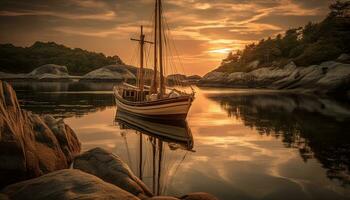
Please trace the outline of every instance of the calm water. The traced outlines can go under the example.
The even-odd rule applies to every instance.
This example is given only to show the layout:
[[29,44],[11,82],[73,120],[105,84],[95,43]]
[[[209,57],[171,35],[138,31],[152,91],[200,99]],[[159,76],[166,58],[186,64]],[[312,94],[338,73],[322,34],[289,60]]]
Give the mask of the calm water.
[[[197,94],[187,120],[193,136],[194,148],[187,148],[168,141],[162,143],[160,168],[154,169],[153,164],[154,151],[151,138],[132,129],[126,129],[115,121],[116,110],[111,90],[113,84],[91,83],[80,84],[76,83],[13,83],[23,107],[36,113],[43,113],[65,118],[65,122],[75,130],[85,150],[95,147],[103,147],[122,157],[130,166],[136,175],[142,174],[142,178],[150,188],[158,187],[160,194],[179,195],[199,191],[209,192],[222,199],[233,200],[233,199],[350,199],[350,106],[347,100],[337,101],[333,99],[319,98],[312,96],[278,93],[270,91],[196,88]],[[156,146],[156,151],[158,165],[160,146]],[[154,183],[154,170],[157,176]],[[140,139],[144,144],[140,148]],[[143,159],[140,165],[140,155]]]

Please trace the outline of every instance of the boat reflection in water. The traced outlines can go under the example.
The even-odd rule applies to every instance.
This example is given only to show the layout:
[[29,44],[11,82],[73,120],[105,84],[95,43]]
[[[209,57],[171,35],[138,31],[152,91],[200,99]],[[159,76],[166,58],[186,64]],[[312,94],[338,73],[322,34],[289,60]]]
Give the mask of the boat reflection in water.
[[[137,116],[125,111],[117,110],[116,114],[115,121],[122,131],[122,135],[125,139],[126,149],[128,156],[127,162],[137,176],[148,185],[152,189],[154,194],[158,195],[165,194],[168,186],[183,162],[188,154],[189,153],[194,152],[193,147],[193,138],[189,127],[186,120],[157,120],[149,118]],[[133,147],[128,144],[129,135],[131,140],[135,133],[138,135],[138,144],[135,151],[136,155],[133,155],[132,151]],[[132,158],[137,158],[137,162],[132,162]]]

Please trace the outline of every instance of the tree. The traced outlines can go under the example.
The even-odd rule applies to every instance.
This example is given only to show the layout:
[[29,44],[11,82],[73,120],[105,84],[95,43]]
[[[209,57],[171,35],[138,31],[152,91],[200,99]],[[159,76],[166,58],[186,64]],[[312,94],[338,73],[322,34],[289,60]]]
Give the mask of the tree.
[[337,0],[329,6],[330,11],[329,16],[332,17],[349,17],[350,15],[350,11],[349,13],[350,7],[350,1],[346,0],[346,1]]

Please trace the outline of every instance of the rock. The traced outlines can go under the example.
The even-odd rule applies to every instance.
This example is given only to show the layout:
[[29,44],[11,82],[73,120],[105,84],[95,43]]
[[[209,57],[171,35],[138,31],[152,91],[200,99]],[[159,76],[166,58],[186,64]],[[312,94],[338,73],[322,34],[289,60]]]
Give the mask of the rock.
[[166,77],[168,81],[171,80],[173,81],[180,80],[178,81],[185,80],[187,79],[186,75],[178,74],[172,74],[170,75],[169,75]]
[[190,75],[192,76],[188,76],[187,79],[188,80],[200,80],[202,77],[198,75]]
[[72,129],[67,125],[66,125],[62,119],[58,120],[53,117],[49,115],[44,115],[42,117],[44,121],[50,128],[53,133],[57,139],[62,150],[65,155],[66,158],[68,163],[71,163],[73,160],[75,155],[80,152],[80,143],[76,135]]
[[60,79],[69,79],[70,77],[66,66],[62,66],[53,64],[46,64],[35,69],[27,75],[27,78],[37,79],[41,80]]
[[199,85],[206,86],[222,86],[260,88],[293,90],[298,89],[324,93],[341,92],[345,93],[350,90],[350,64],[341,63],[333,61],[327,61],[329,62],[324,62],[319,65],[313,65],[306,67],[298,67],[292,62],[291,62],[283,67],[264,67],[248,72],[236,72],[232,73],[218,72],[214,71],[207,74],[199,81]]
[[174,197],[168,196],[157,196],[153,197],[144,199],[145,200],[181,200],[179,199]]
[[197,193],[192,193],[184,196],[179,199],[183,200],[218,200],[217,198],[210,194],[206,193],[199,192]]
[[133,80],[137,79],[136,78],[136,76],[126,68],[130,68],[132,66],[128,66],[120,64],[115,64],[117,65],[110,65],[94,70],[83,76],[81,80],[95,80],[114,81]]
[[143,182],[134,175],[129,167],[117,156],[103,149],[99,148],[95,148],[80,155],[75,158],[73,167],[76,169],[79,169],[87,173],[92,174],[98,177],[107,182],[117,186],[133,194],[142,198],[148,197],[152,197],[153,195]]
[[211,84],[215,85],[216,84],[220,84],[224,83],[228,81],[227,77],[231,74],[223,72],[218,72],[214,71],[205,75],[200,82],[202,85],[205,84]]
[[348,54],[343,53],[343,54],[340,55],[337,59],[337,61],[342,62],[349,62],[350,60],[350,55]]
[[40,176],[46,173],[61,169],[68,168],[74,156],[80,152],[80,144],[74,132],[60,120],[56,120],[48,116],[41,117],[21,109],[14,91],[9,84],[0,81],[0,156],[1,160],[6,160],[6,162],[0,162],[0,187],[18,181]]
[[168,75],[166,79],[168,84],[196,84],[200,79],[201,81],[201,77],[197,75],[185,76],[187,75],[177,74]]
[[26,78],[27,74],[14,74],[2,72],[0,70],[0,78],[1,80],[14,79],[23,79],[27,78],[27,76]]
[[66,169],[50,173],[37,178],[21,182],[8,186],[1,191],[4,198],[20,200],[33,199],[40,199],[44,200],[48,199],[65,200],[73,199],[78,200],[110,199],[113,200],[140,200],[137,197],[111,184],[105,182],[97,177],[83,172],[79,170],[70,169]]
[[173,85],[172,84],[178,85],[179,84],[183,84],[187,83],[187,79],[186,75],[178,74],[170,74],[172,75],[168,75],[166,78],[167,84]]

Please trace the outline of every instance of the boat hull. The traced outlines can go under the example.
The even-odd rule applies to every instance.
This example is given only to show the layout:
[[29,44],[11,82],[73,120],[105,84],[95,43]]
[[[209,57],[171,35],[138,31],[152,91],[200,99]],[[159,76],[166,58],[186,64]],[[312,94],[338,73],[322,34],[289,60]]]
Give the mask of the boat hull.
[[179,98],[175,98],[164,100],[150,102],[146,104],[135,104],[132,102],[128,102],[118,95],[115,96],[117,108],[143,117],[158,118],[181,119],[185,119],[192,103],[192,97],[188,96]]

